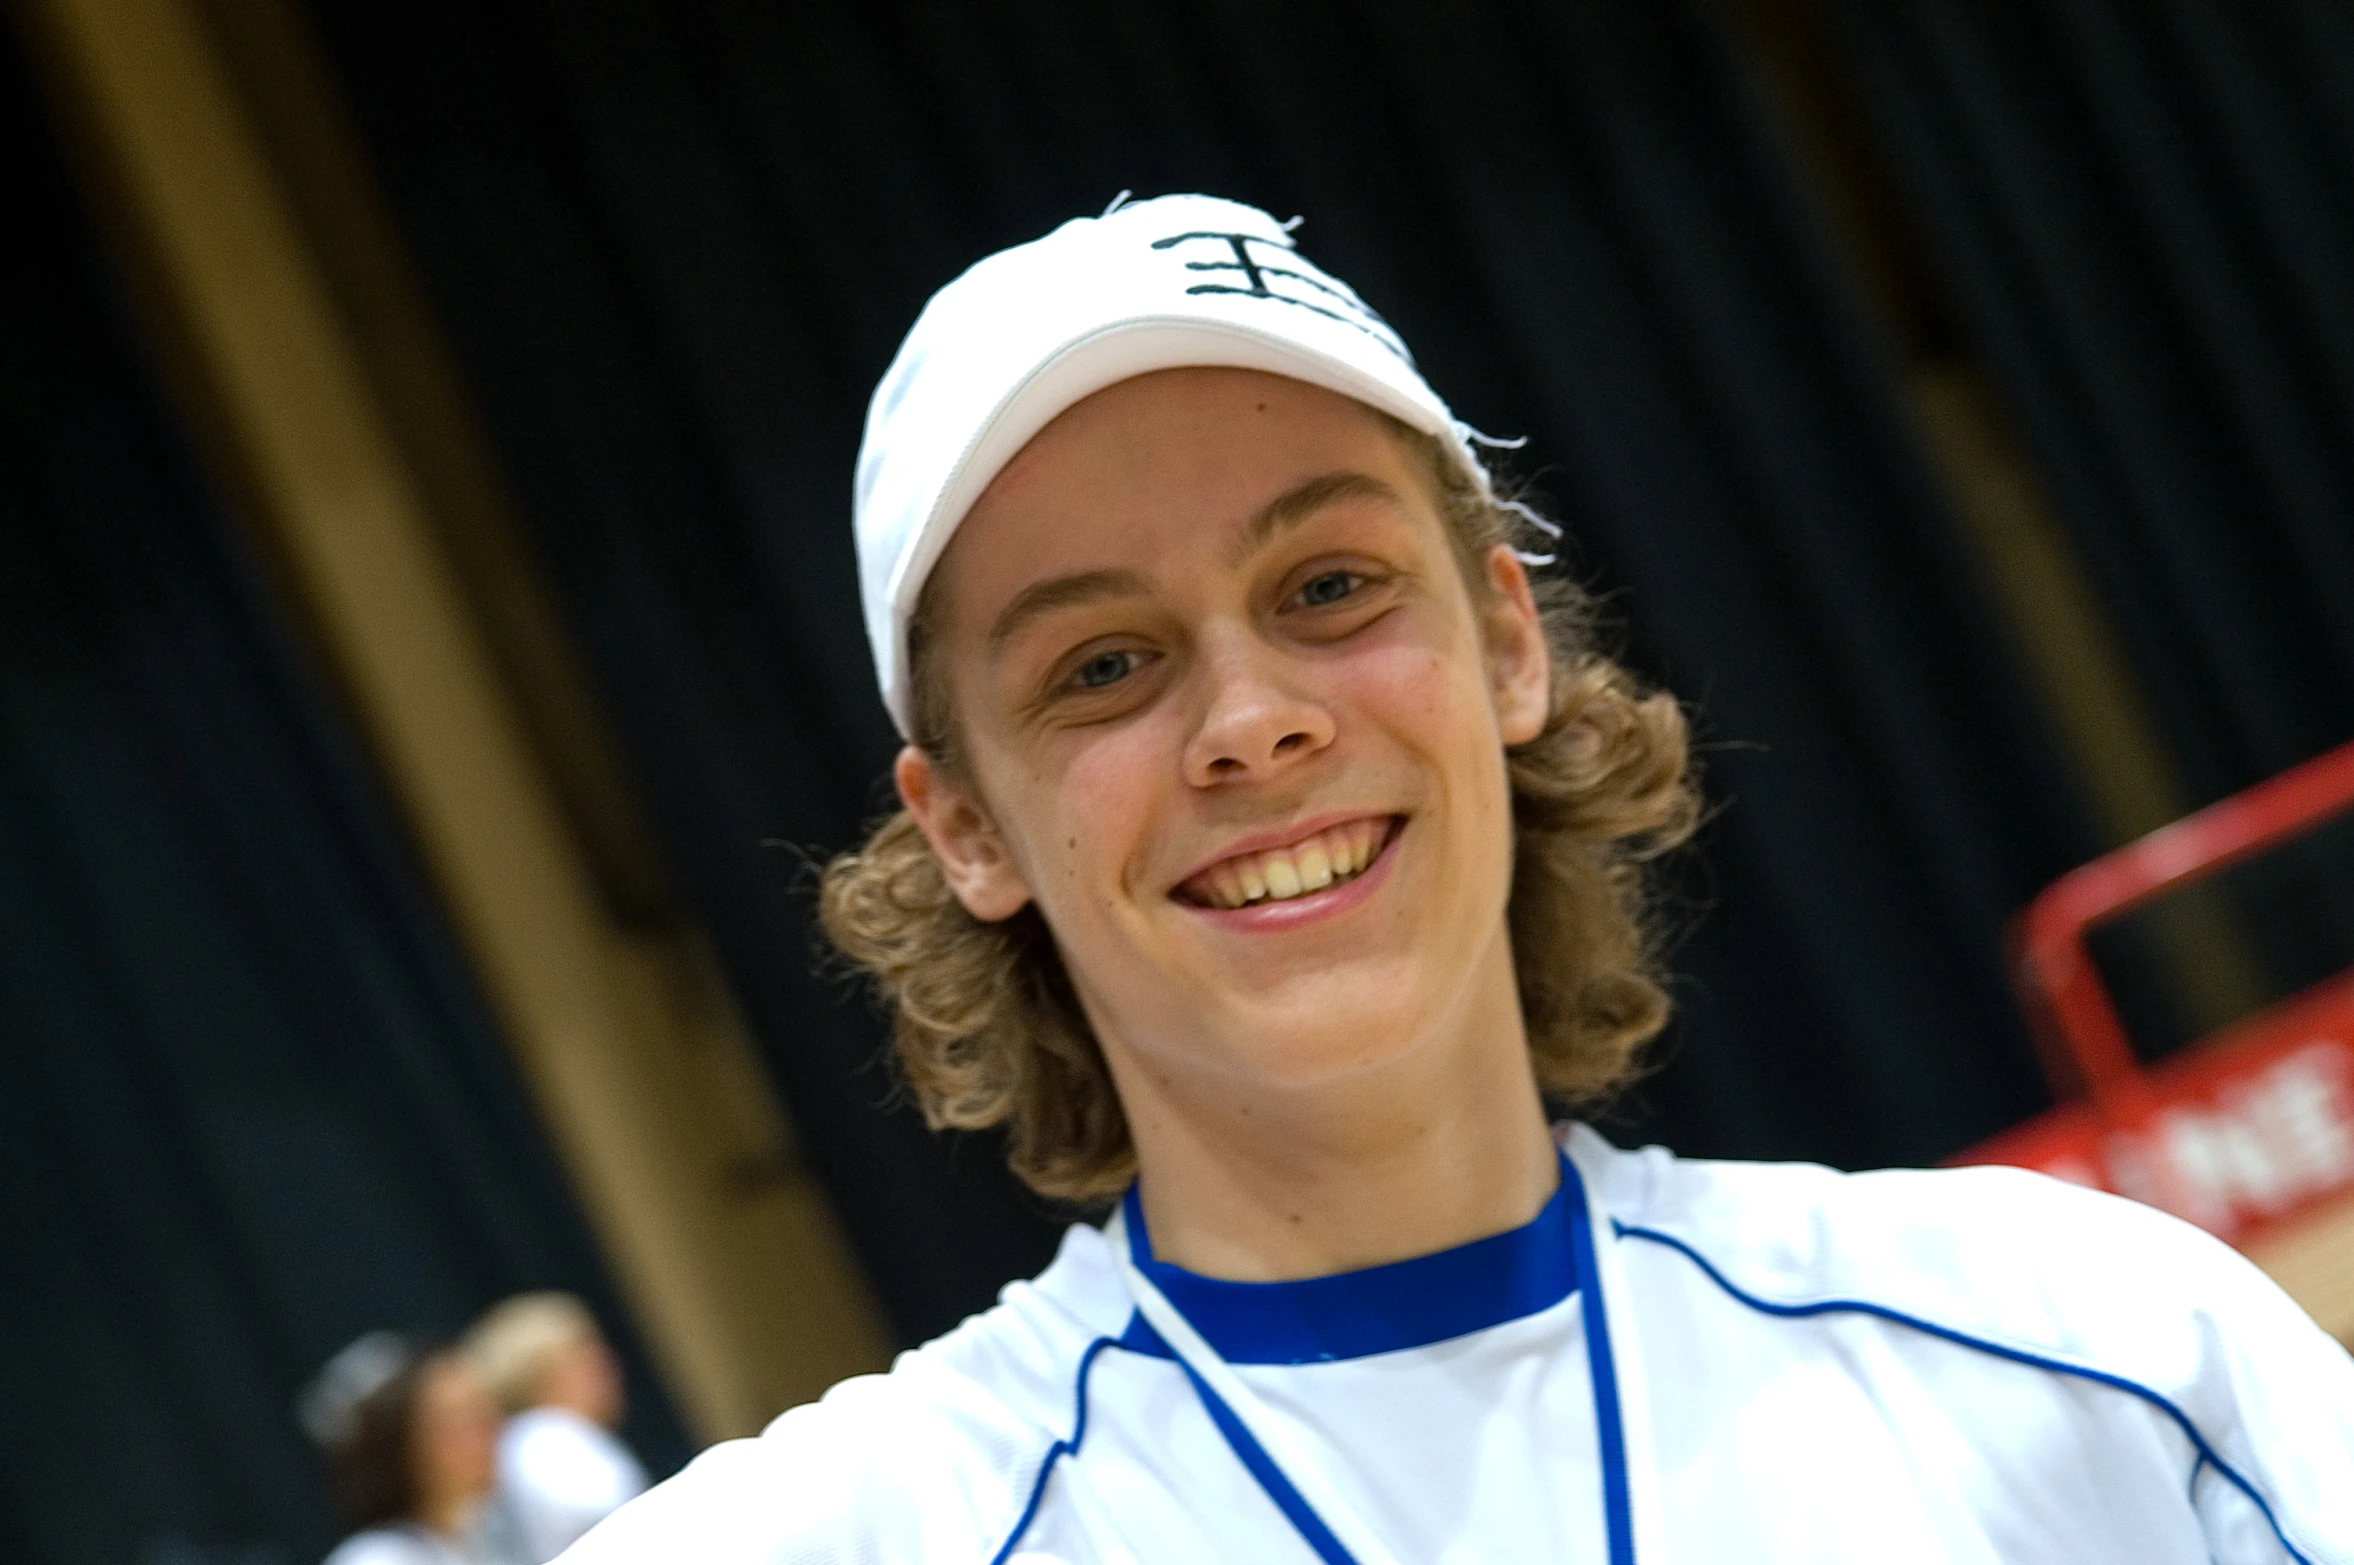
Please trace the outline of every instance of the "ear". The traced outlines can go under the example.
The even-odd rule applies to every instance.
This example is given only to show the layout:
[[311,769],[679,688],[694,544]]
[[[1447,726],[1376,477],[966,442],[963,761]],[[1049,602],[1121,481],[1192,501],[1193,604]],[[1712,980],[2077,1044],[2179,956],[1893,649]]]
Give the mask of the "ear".
[[1509,546],[1497,545],[1488,551],[1486,563],[1490,589],[1479,608],[1492,697],[1503,742],[1510,746],[1536,739],[1549,715],[1551,699],[1551,649],[1523,564]]
[[899,796],[927,840],[954,895],[974,919],[996,923],[1012,916],[1031,901],[1031,892],[991,818],[975,796],[943,775],[928,755],[914,746],[903,747],[894,764],[894,779]]

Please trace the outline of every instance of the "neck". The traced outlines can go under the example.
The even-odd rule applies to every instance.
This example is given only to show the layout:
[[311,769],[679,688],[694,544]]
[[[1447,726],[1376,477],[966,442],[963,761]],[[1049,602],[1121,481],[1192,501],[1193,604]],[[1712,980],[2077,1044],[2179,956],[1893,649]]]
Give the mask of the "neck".
[[1556,1156],[1529,1060],[1508,954],[1499,953],[1502,983],[1479,984],[1454,1018],[1382,1063],[1336,1082],[1238,1089],[1231,1080],[1201,1081],[1135,1067],[1127,1049],[1107,1048],[1138,1154],[1140,1196],[1156,1257],[1204,1275],[1240,1281],[1277,1281],[1337,1273],[1432,1253],[1520,1226],[1534,1218],[1559,1184]]

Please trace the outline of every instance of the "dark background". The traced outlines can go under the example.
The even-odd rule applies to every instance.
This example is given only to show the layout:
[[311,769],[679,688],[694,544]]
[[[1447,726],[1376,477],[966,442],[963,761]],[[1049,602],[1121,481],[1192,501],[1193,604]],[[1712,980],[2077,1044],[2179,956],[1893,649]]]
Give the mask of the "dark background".
[[23,1563],[311,1560],[333,1542],[319,1467],[291,1406],[308,1375],[360,1331],[387,1325],[453,1333],[506,1292],[555,1285],[582,1292],[619,1331],[639,1404],[630,1433],[655,1460],[676,1463],[686,1442],[652,1380],[478,992],[355,734],[288,633],[218,496],[208,491],[129,330],[122,295],[74,199],[19,56],[0,57],[0,158],[11,197],[0,305],[0,1559]]
[[[1872,1164],[1933,1162],[2049,1103],[2001,967],[2003,920],[2111,838],[1919,433],[1907,387],[1927,354],[1984,378],[2112,622],[2190,806],[2210,801],[2354,735],[2354,12],[2330,0],[1922,0],[1742,6],[1661,1],[772,5],[753,0],[311,0],[306,7],[685,898],[714,945],[900,1339],[931,1336],[1045,1257],[1055,1220],[998,1174],[987,1138],[941,1145],[887,1103],[877,1020],[812,962],[803,848],[844,846],[877,808],[892,737],[873,692],[851,577],[848,480],[866,395],[925,296],[974,259],[1132,191],[1211,190],[1306,218],[1301,245],[1400,326],[1433,383],[1478,427],[1530,437],[1518,460],[1572,531],[1571,568],[1607,594],[1629,659],[1696,705],[1717,818],[1676,874],[1680,1018],[1613,1132],[1699,1154]],[[174,424],[18,59],[0,125],[18,211],[0,323],[0,1554],[36,1562],[313,1557],[332,1540],[288,1399],[332,1347],[387,1319],[447,1327],[514,1286],[575,1286],[617,1319],[590,1242],[349,722],[289,634]],[[1918,310],[1891,312],[1781,113],[1756,13],[1781,13],[1841,88]],[[660,1468],[685,1454],[677,1425],[642,1372],[636,1440]]]

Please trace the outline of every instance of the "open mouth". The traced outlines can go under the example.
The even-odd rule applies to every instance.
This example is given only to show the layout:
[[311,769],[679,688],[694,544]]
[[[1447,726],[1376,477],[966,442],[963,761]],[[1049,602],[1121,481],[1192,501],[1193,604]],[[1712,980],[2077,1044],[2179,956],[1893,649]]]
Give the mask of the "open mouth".
[[1373,864],[1397,833],[1399,817],[1366,817],[1327,828],[1288,846],[1237,855],[1214,864],[1176,887],[1179,898],[1203,907],[1227,910],[1302,897],[1354,879]]

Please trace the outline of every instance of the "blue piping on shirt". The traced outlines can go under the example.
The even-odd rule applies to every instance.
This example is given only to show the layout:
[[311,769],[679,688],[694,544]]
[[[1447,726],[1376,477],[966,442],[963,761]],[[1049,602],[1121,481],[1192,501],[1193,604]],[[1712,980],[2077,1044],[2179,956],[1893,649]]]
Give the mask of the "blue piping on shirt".
[[1024,1508],[988,1565],[1005,1565],[1035,1519],[1055,1465],[1064,1455],[1076,1455],[1083,1441],[1087,1420],[1087,1384],[1092,1365],[1104,1349],[1115,1348],[1174,1361],[1187,1377],[1219,1431],[1260,1486],[1327,1565],[1356,1565],[1355,1561],[1223,1400],[1168,1348],[1140,1314],[1136,1314],[1121,1338],[1097,1337],[1085,1349],[1075,1375],[1075,1416],[1071,1437],[1054,1441],[1044,1456]]
[[1184,1373],[1228,1445],[1264,1491],[1326,1565],[1358,1565],[1355,1560],[1232,1410],[1181,1356],[1174,1359]]
[[1023,1510],[1001,1546],[991,1558],[988,1565],[1005,1565],[1019,1541],[1036,1517],[1049,1479],[1058,1460],[1064,1455],[1076,1453],[1083,1439],[1086,1426],[1088,1376],[1094,1362],[1103,1350],[1118,1345],[1109,1337],[1097,1337],[1084,1351],[1075,1375],[1075,1415],[1073,1429],[1068,1440],[1057,1439],[1047,1450]]
[[[1561,1156],[1562,1182],[1536,1220],[1515,1231],[1429,1257],[1308,1284],[1329,1302],[1349,1297],[1325,1286],[1332,1283],[1420,1307],[1370,1314],[1394,1331],[1400,1314],[1426,1325],[1447,1315],[1426,1307],[1439,1262],[1477,1258],[1472,1273],[1528,1314],[1574,1292],[1581,1301],[1596,1416],[1601,1486],[1609,1565],[1634,1565],[1630,1488],[1618,1389],[1584,1184],[1572,1160]],[[1109,1346],[1173,1361],[1190,1382],[1209,1417],[1243,1466],[1325,1565],[1356,1565],[1356,1561],[1234,1412],[1137,1311],[1118,1339],[1097,1337],[1084,1353],[1076,1375],[1077,1414],[1071,1439],[1049,1448],[1020,1519],[989,1565],[1003,1565],[1036,1515],[1055,1462],[1062,1454],[1075,1453],[1084,1435],[1087,1373],[1100,1350]],[[1197,1285],[1211,1283],[1153,1261],[1134,1185],[1125,1197],[1134,1261]],[[1298,1296],[1299,1284],[1211,1285],[1237,1290],[1221,1303]],[[1541,1263],[1547,1240],[1566,1253],[1566,1276]],[[1272,1362],[1312,1362],[1353,1355],[1315,1352],[1305,1356],[1273,1355]]]
[[2261,1512],[2284,1551],[2299,1565],[2315,1564],[2290,1541],[2273,1511],[2249,1480],[2224,1461],[2186,1413],[2162,1393],[2119,1375],[2072,1364],[1970,1334],[1886,1306],[1860,1300],[1833,1299],[1793,1304],[1767,1300],[1742,1290],[1688,1242],[1663,1232],[1612,1220],[1618,1235],[1655,1242],[1685,1256],[1731,1298],[1766,1315],[1793,1318],[1838,1313],[1864,1314],[1916,1329],[1939,1339],[2031,1367],[2086,1380],[2131,1394],[2166,1414],[2178,1426],[2203,1461],[2245,1495]]

